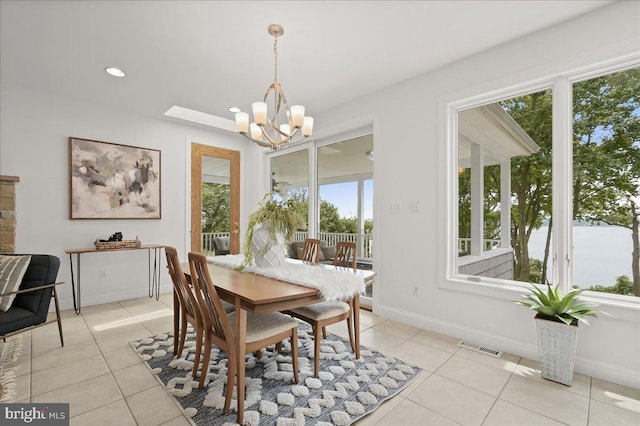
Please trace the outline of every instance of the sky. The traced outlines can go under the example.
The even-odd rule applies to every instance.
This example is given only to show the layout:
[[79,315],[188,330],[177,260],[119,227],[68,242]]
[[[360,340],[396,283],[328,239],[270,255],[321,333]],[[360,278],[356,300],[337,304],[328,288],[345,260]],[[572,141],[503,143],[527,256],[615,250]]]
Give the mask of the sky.
[[[357,182],[347,182],[338,184],[320,185],[320,199],[325,200],[333,204],[338,208],[338,212],[340,216],[349,218],[353,217],[357,217],[357,205],[358,201],[357,196]],[[365,186],[365,197],[364,202],[365,206],[364,219],[373,219],[373,180],[366,180],[364,184]]]

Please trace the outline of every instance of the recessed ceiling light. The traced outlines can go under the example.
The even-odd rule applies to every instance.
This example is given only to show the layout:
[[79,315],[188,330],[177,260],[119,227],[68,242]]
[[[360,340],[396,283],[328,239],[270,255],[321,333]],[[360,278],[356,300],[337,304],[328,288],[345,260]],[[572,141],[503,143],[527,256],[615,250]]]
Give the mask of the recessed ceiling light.
[[104,71],[111,75],[117,77],[125,77],[125,75],[126,75],[124,71],[116,67],[107,67]]
[[229,111],[233,113],[237,113],[243,111],[240,108],[236,107],[231,107],[230,106]]

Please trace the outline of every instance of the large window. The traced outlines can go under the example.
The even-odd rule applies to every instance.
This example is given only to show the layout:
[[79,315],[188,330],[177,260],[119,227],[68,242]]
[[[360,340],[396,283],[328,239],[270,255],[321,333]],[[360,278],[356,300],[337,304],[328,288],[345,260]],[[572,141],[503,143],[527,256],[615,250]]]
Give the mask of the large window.
[[540,282],[544,280],[549,260],[549,245],[540,246],[532,234],[541,230],[544,225],[549,223],[551,216],[551,159],[552,151],[551,128],[551,90],[545,90],[515,97],[458,112],[458,272],[471,275],[528,282]]
[[596,291],[628,296],[640,296],[640,68],[636,67],[581,78],[559,77],[549,81],[548,88],[499,100],[494,96],[488,104],[476,99],[454,105],[450,111],[457,116],[452,131],[456,153],[455,176],[450,179],[455,190],[457,226],[451,227],[454,274],[477,277],[470,282],[489,283],[494,278],[533,283],[561,283],[564,292],[574,286]]
[[573,230],[573,283],[578,286],[604,292],[640,297],[640,248],[639,239],[640,203],[640,68],[627,70],[578,82],[573,85]]

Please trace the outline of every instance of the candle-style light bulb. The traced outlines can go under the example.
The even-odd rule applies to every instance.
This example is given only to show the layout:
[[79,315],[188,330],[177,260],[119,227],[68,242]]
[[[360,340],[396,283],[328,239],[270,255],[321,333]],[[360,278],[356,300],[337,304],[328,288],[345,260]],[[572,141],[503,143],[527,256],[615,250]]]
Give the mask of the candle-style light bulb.
[[267,104],[264,102],[253,102],[252,106],[254,121],[258,126],[262,126],[266,124],[267,118]]
[[280,131],[284,134],[279,135],[281,136],[280,139],[281,141],[285,141],[289,137],[290,133],[290,126],[287,124],[281,124],[279,127]]
[[236,124],[238,133],[245,134],[247,133],[249,124],[249,117],[248,113],[244,112],[239,112],[235,114]]
[[305,107],[301,105],[294,105],[290,107],[291,117],[291,122],[294,128],[298,128],[302,127],[304,119]]
[[307,116],[305,116],[303,121],[302,132],[302,133],[304,137],[308,137],[312,135],[314,121],[313,117]]

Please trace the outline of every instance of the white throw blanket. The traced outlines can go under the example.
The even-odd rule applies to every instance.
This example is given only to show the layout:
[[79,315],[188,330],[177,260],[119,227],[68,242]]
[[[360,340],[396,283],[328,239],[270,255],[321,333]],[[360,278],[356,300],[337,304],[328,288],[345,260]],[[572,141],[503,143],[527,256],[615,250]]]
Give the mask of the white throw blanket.
[[[304,264],[285,263],[282,268],[261,268],[254,266],[245,267],[243,271],[318,289],[325,300],[330,301],[348,299],[358,294],[364,293],[365,289],[364,279],[354,273],[323,268],[319,266]],[[223,256],[207,257],[207,262],[228,268],[235,269],[240,267],[244,259],[244,255],[229,255]]]

